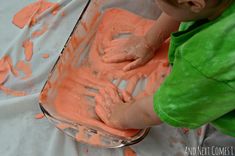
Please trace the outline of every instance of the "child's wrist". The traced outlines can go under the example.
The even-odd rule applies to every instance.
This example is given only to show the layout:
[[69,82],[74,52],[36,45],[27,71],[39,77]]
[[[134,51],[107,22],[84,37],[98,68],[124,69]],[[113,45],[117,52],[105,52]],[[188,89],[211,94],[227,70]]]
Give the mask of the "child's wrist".
[[144,43],[146,47],[147,48],[153,51],[155,51],[159,48],[163,41],[162,37],[163,38],[161,35],[159,35],[153,36],[153,34],[149,34],[147,33],[144,37],[145,42]]

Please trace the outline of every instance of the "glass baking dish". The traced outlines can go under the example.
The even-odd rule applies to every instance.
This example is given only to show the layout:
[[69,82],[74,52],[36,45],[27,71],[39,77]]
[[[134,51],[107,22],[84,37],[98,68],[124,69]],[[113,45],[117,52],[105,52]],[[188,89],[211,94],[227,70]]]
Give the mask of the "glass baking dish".
[[[144,0],[146,1],[138,0],[90,0],[85,8],[76,25],[61,53],[61,54],[53,68],[45,85],[42,90],[40,97],[40,108],[48,119],[58,128],[68,135],[80,142],[86,143],[97,146],[109,148],[115,148],[133,144],[141,141],[149,132],[149,128],[138,130],[118,130],[114,133],[109,133],[109,127],[96,126],[96,122],[98,126],[102,121],[95,121],[94,124],[88,124],[87,120],[85,119],[76,120],[63,113],[63,109],[57,110],[55,102],[60,97],[66,96],[68,94],[59,94],[58,90],[59,90],[67,76],[71,74],[69,69],[73,68],[74,70],[81,68],[84,64],[84,60],[86,60],[92,50],[94,42],[96,42],[98,34],[97,30],[101,29],[102,21],[105,25],[104,18],[110,16],[110,12],[117,12],[117,17],[122,15],[124,17],[127,13],[134,17],[143,17],[147,20],[155,20],[160,16],[160,12],[155,3],[154,0]],[[147,78],[140,80],[137,85],[138,87],[132,92],[132,96],[136,96],[139,90],[146,85]],[[68,99],[62,101],[63,105],[71,111],[71,115],[74,111],[76,106],[70,108],[71,104]],[[117,79],[110,81],[119,88],[125,88],[127,85],[124,80],[117,85]],[[160,56],[159,64],[163,64],[164,68],[165,69],[167,61],[167,54],[163,56]],[[94,111],[94,100],[90,99],[93,103],[90,108]],[[167,52],[168,44],[167,42],[163,49]],[[166,74],[166,70],[163,71],[161,77],[163,78]],[[129,20],[120,20],[123,22],[128,24]],[[95,120],[99,120],[98,116],[94,116]],[[130,33],[123,33],[124,37]],[[81,73],[79,76],[83,77],[83,74]],[[79,104],[79,100],[76,102]],[[115,22],[115,17],[113,19]]]

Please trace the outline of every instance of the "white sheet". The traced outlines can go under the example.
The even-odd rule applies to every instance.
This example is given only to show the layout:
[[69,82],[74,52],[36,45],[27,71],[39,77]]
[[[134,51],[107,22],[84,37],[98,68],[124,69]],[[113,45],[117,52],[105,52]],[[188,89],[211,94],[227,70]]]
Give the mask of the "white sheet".
[[[35,1],[29,0],[15,0],[5,1],[1,0],[0,9],[0,58],[6,54],[10,55],[13,60],[14,66],[18,60],[24,59],[24,55],[22,46],[22,42],[29,37],[32,32],[37,29],[45,22],[50,25],[49,31],[38,38],[33,39],[34,45],[34,54],[31,62],[33,70],[33,75],[30,79],[23,81],[11,75],[5,86],[13,89],[26,91],[28,95],[23,97],[15,97],[7,95],[0,91],[0,156],[84,156],[122,156],[123,149],[103,149],[75,142],[72,138],[66,136],[45,119],[38,120],[34,119],[35,114],[40,113],[38,102],[38,96],[47,78],[48,74],[59,55],[77,20],[82,10],[87,2],[87,0],[63,0],[58,2],[63,5],[56,16],[46,15],[32,28],[26,27],[23,29],[19,29],[11,23],[13,15],[19,10],[28,4]],[[191,131],[185,135],[182,130],[165,125],[153,127],[148,136],[139,144],[132,146],[139,156],[157,156],[188,155],[184,153],[186,145],[195,147],[201,144],[204,136],[198,137],[195,131]],[[44,59],[40,56],[44,53],[50,53],[49,59]],[[61,17],[60,12],[65,11],[66,17]],[[208,143],[213,142],[213,137],[210,137]],[[202,131],[204,135],[205,126]],[[53,2],[57,0],[49,0]],[[33,88],[30,84],[34,84]]]

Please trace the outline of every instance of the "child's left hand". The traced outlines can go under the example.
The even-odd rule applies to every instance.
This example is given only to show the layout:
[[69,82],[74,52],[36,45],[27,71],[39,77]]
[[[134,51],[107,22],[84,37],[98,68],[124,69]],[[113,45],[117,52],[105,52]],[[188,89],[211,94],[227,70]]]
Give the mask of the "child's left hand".
[[108,88],[100,90],[100,94],[99,94],[95,97],[96,103],[96,107],[95,109],[97,114],[104,123],[114,128],[122,129],[126,129],[127,126],[126,125],[125,121],[126,121],[125,117],[125,113],[129,108],[132,102],[131,101],[131,97],[126,94],[123,96],[117,89],[113,88]]

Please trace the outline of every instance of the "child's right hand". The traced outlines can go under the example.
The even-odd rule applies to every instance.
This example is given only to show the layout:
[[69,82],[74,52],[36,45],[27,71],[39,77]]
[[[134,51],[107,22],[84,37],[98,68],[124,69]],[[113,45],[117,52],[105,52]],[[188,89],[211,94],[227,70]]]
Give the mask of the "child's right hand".
[[144,36],[136,36],[134,35],[129,38],[121,38],[113,40],[109,46],[104,50],[105,54],[103,57],[103,61],[107,63],[116,63],[128,61],[132,61],[123,68],[124,71],[128,71],[136,68],[141,66],[145,64],[153,58],[156,50],[157,49],[159,48],[160,44],[158,45],[152,46],[148,44]]

